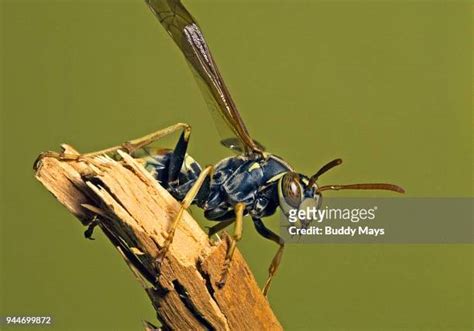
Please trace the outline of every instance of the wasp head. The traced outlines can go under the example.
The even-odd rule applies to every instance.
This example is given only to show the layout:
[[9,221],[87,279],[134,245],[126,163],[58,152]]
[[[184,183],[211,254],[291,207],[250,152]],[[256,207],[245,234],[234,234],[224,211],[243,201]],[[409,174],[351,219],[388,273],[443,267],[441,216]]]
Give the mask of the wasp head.
[[[312,208],[319,209],[322,203],[322,196],[321,192],[327,190],[355,189],[360,190],[385,190],[394,191],[400,193],[405,193],[404,189],[397,185],[384,183],[371,183],[355,184],[318,186],[316,182],[321,175],[342,163],[342,159],[336,159],[321,167],[314,175],[310,177],[294,172],[288,172],[279,179],[278,186],[279,205],[283,213],[288,217],[292,211],[307,210]],[[302,222],[303,227],[305,227],[310,223]]]

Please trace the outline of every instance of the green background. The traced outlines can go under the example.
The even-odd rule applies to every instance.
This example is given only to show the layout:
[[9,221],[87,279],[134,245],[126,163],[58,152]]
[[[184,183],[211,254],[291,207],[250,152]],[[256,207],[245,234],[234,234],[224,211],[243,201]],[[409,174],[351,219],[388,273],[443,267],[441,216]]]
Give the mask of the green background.
[[[300,171],[310,175],[326,161],[341,156],[346,164],[322,177],[321,184],[372,181],[388,181],[404,185],[409,197],[445,197],[472,196],[471,2],[409,1],[370,1],[324,2],[310,1],[195,1],[185,2],[202,27],[222,73],[253,136]],[[52,315],[55,324],[50,330],[141,330],[141,319],[154,320],[154,313],[144,293],[119,256],[99,232],[95,242],[83,240],[81,225],[33,178],[32,163],[40,151],[57,150],[64,141],[84,152],[107,147],[181,121],[193,125],[190,153],[204,165],[231,154],[217,143],[219,139],[187,65],[166,33],[141,0],[113,1],[25,1],[1,0],[1,36],[1,204],[2,244],[1,283],[2,315]],[[289,245],[268,299],[287,330],[394,330],[473,330],[473,252],[472,245]],[[244,223],[244,238],[239,245],[261,285],[266,277],[267,267],[277,247],[257,235],[250,222]],[[327,196],[392,196],[392,193],[334,192]],[[276,228],[279,218],[275,215],[266,221]],[[162,145],[172,147],[175,140],[167,138]],[[202,220],[202,214],[195,209],[194,215]]]

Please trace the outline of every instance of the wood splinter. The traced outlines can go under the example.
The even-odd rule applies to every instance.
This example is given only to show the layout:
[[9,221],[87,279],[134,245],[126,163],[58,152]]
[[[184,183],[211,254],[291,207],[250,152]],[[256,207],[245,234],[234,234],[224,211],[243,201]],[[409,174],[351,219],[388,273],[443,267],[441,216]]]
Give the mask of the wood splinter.
[[[50,153],[42,154],[35,165],[35,177],[85,226],[89,226],[89,236],[94,225],[101,229],[106,236],[117,249],[149,296],[159,319],[165,329],[188,330],[283,330],[242,256],[236,248],[227,277],[226,285],[220,289],[216,284],[219,280],[227,249],[228,240],[223,240],[215,244],[211,243],[207,235],[190,215],[185,211],[177,227],[173,241],[158,271],[156,260],[165,241],[164,235],[181,205],[163,188],[152,177],[138,162],[127,154],[120,152],[123,160],[118,162],[103,155],[92,159],[84,158],[60,160]],[[64,153],[68,155],[79,155],[71,146],[63,145]],[[145,322],[145,330],[157,329],[151,323]]]

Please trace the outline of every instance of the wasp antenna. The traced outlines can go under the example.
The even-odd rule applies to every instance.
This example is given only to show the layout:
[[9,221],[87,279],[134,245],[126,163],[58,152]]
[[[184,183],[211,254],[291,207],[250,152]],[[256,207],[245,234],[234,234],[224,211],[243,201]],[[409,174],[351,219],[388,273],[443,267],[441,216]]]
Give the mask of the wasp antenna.
[[320,176],[328,171],[333,168],[341,164],[342,164],[342,159],[338,158],[329,162],[320,168],[310,179],[308,186],[312,186]]
[[318,190],[318,192],[329,190],[344,190],[348,189],[361,190],[383,190],[392,191],[400,193],[405,193],[405,190],[401,187],[397,185],[385,183],[363,183],[359,184],[336,185],[329,185],[321,186]]

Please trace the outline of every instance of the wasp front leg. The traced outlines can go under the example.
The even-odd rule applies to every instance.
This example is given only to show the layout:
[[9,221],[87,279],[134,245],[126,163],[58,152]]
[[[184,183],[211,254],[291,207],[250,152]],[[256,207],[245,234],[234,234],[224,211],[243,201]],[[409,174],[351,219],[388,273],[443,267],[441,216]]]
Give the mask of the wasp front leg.
[[217,284],[218,287],[222,288],[225,284],[228,274],[233,255],[236,247],[237,242],[241,239],[242,234],[243,216],[245,209],[245,204],[240,202],[235,205],[234,210],[235,214],[235,218],[234,233],[227,248],[226,256],[224,262],[220,280]]
[[208,178],[212,175],[213,166],[207,166],[200,174],[196,181],[191,188],[187,193],[185,197],[181,203],[181,206],[177,214],[172,221],[169,226],[168,232],[164,234],[165,239],[162,247],[156,259],[157,264],[160,265],[163,261],[166,255],[173,240],[176,229],[179,222],[185,210],[191,205],[203,186],[209,184]]
[[265,297],[267,294],[272,280],[280,264],[284,249],[284,243],[283,239],[267,228],[261,220],[262,219],[254,218],[253,217],[254,225],[259,234],[268,239],[273,241],[279,245],[279,248],[272,261],[269,268],[269,274],[262,291]]

